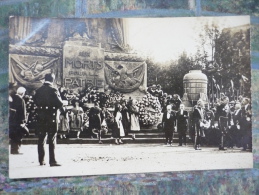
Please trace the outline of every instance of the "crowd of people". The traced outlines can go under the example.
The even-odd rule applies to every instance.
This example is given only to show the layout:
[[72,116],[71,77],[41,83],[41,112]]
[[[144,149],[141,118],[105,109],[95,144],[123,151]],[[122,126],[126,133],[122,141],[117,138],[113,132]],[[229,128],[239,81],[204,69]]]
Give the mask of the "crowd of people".
[[39,159],[40,165],[45,165],[44,158],[45,153],[44,148],[47,135],[50,141],[49,145],[50,149],[50,164],[54,166],[59,166],[55,159],[55,155],[54,151],[55,147],[57,133],[60,139],[65,139],[71,132],[75,132],[76,139],[80,139],[80,135],[84,130],[91,138],[98,137],[98,143],[102,144],[102,136],[110,131],[115,144],[123,144],[123,137],[130,136],[132,140],[136,140],[135,133],[143,127],[148,127],[156,125],[158,129],[163,129],[165,137],[165,144],[172,145],[173,141],[173,134],[178,131],[179,139],[179,146],[183,146],[187,144],[187,134],[193,142],[195,150],[200,150],[202,145],[214,145],[218,144],[220,150],[224,150],[228,147],[241,147],[243,150],[252,149],[251,118],[251,113],[250,98],[245,98],[240,96],[238,100],[229,102],[229,98],[221,93],[221,97],[216,103],[212,104],[198,100],[196,105],[193,106],[193,112],[187,112],[178,94],[169,95],[163,92],[160,85],[153,85],[149,87],[141,100],[137,100],[130,97],[126,99],[123,94],[118,92],[110,93],[100,92],[94,87],[78,92],[61,87],[57,89],[52,86],[55,78],[53,74],[47,74],[43,86],[27,95],[25,87],[19,87],[15,94],[13,85],[9,90],[10,116],[9,114],[10,125],[11,154],[19,154],[19,150],[23,136],[28,135],[29,129],[35,129],[39,138],[38,145]]

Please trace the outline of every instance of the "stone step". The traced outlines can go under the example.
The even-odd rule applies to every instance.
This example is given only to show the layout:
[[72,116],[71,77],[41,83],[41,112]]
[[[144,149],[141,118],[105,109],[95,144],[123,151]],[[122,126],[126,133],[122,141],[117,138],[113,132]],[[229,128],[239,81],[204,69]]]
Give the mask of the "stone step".
[[[137,136],[135,140],[132,140],[132,138],[126,137],[122,139],[125,145],[126,144],[136,144],[155,143],[161,143],[161,144],[165,142],[165,138],[164,137],[158,138],[138,138]],[[80,139],[74,138],[67,138],[65,139],[57,139],[57,144],[98,144],[98,139],[96,138],[78,138]],[[31,144],[37,144],[38,138],[34,137],[36,138],[24,138],[22,142],[22,144],[26,145]],[[103,145],[104,144],[114,144],[114,138],[110,138],[112,137],[108,138],[102,138]],[[173,137],[173,143],[178,143],[178,138]],[[187,137],[187,142],[189,142],[189,140]]]
[[[164,137],[164,132],[154,133],[147,133],[137,132],[139,133],[135,133],[135,136],[139,138],[157,138]],[[65,136],[68,138],[76,138],[76,132],[71,132],[67,135]],[[108,134],[102,134],[102,138],[108,138],[112,137],[112,133],[110,132],[106,133]],[[90,135],[85,133],[81,133],[80,136],[80,138],[91,138],[91,136]],[[37,135],[30,133],[31,134],[27,137],[25,137],[25,139],[28,138],[34,138],[36,137],[37,139]],[[178,138],[178,133],[174,133],[174,137],[177,138]],[[131,137],[132,135],[132,133],[128,133],[130,134],[126,137]],[[97,136],[97,134],[94,134],[93,137],[96,138]],[[59,139],[59,134],[58,137]]]
[[[134,132],[135,134],[136,139],[134,140],[133,141],[131,137],[132,133],[129,133],[129,135],[123,138],[124,142],[128,144],[139,143],[137,144],[144,143],[142,144],[149,143],[164,143],[165,139],[164,132],[160,130],[154,129],[142,129],[139,131]],[[94,135],[92,139],[88,132],[84,131],[80,133],[80,137],[78,140],[76,137],[76,132],[70,131],[68,135],[66,135],[67,138],[60,139],[58,135],[57,142],[59,144],[94,144],[98,143],[97,135]],[[31,130],[29,136],[23,138],[23,144],[37,144],[38,138],[34,130]],[[109,132],[106,134],[102,135],[102,142],[105,144],[114,144],[114,138],[112,138],[112,134],[113,133]],[[178,143],[178,133],[174,133],[173,141],[174,143]],[[187,140],[189,140],[188,136],[187,135]]]
[[[155,138],[164,137],[165,134],[163,133],[135,133],[136,137],[141,138]],[[110,133],[106,133],[108,134],[102,135],[102,138],[108,138],[112,137],[112,134]],[[84,134],[80,134],[80,138],[91,138],[91,136],[89,135]],[[76,138],[76,134],[74,133],[72,134],[66,135],[67,138]],[[28,135],[30,136],[24,138],[24,139],[29,138],[34,138],[36,137],[37,139],[37,135],[33,134]],[[178,139],[178,133],[174,133],[174,137],[177,137]],[[127,136],[129,137],[133,134],[131,133]],[[96,135],[92,136],[94,137],[94,138],[98,136]]]

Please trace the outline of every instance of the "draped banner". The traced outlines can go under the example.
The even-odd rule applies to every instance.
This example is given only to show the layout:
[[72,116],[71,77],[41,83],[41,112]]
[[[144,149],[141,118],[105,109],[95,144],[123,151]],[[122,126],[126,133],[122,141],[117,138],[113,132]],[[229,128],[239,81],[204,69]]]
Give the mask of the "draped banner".
[[26,88],[32,89],[36,89],[40,87],[44,78],[45,74],[47,74],[53,72],[55,73],[54,69],[56,68],[55,66],[59,59],[60,58],[40,57],[38,55],[36,60],[34,56],[23,56],[19,55],[11,54],[9,59],[10,63],[9,62],[10,68],[10,83],[18,82],[19,83]]

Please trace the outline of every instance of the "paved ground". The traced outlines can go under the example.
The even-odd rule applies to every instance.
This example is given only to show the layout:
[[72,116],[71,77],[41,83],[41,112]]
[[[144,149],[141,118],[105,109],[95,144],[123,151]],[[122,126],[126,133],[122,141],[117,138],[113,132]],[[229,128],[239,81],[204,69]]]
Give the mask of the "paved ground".
[[[230,169],[253,168],[253,156],[251,152],[245,152],[240,149],[229,149],[225,151],[219,151],[217,148],[205,147],[200,151],[195,151],[191,145],[185,147],[171,146],[167,146],[160,144],[125,144],[121,145],[103,144],[102,145],[96,144],[73,144],[69,145],[63,144],[56,147],[56,159],[63,165],[60,167],[50,167],[48,164],[44,166],[39,166],[36,145],[22,145],[21,151],[23,155],[10,155],[9,166],[9,178],[28,178],[51,177],[73,176],[86,175],[100,175],[111,174],[130,173],[153,172],[179,171],[190,170],[223,169]],[[48,162],[48,148],[46,148],[46,162]]]

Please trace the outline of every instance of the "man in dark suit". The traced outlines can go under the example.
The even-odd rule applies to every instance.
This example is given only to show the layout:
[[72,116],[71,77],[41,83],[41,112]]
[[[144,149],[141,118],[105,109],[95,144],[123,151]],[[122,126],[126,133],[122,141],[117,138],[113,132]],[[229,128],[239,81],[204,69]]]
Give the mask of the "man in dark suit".
[[204,121],[204,116],[203,101],[198,99],[197,104],[194,108],[193,115],[192,114],[194,126],[195,132],[194,149],[197,150],[201,150],[200,147],[201,141],[201,137],[203,133],[202,130],[202,125]]
[[163,128],[165,132],[166,144],[170,145],[171,147],[172,145],[172,143],[173,133],[175,129],[176,121],[176,116],[174,112],[172,112],[172,108],[171,105],[169,105],[167,106],[167,110],[163,115],[162,121],[163,125]]
[[239,147],[241,146],[241,131],[240,126],[242,122],[242,114],[241,105],[240,103],[236,103],[234,112],[232,112],[229,116],[229,122],[230,126],[229,127],[229,147],[231,147],[231,148],[235,145]]
[[185,108],[184,104],[180,104],[180,110],[176,113],[177,125],[177,131],[179,135],[179,146],[182,146],[183,143],[186,147],[186,134],[188,122],[189,115],[187,111],[183,109]]
[[241,103],[242,115],[241,131],[242,137],[242,146],[244,151],[248,149],[252,150],[252,127],[251,129],[252,123],[251,121],[252,113],[250,102],[250,99],[248,98],[243,98]]
[[23,87],[19,87],[16,94],[12,96],[12,99],[8,101],[10,101],[10,106],[9,125],[9,133],[11,148],[11,154],[21,154],[19,151],[22,142],[22,138],[24,134],[22,130],[22,128],[25,128],[26,122],[26,107],[25,103],[23,99],[26,89]]
[[38,112],[38,128],[39,132],[38,137],[39,135],[38,144],[38,149],[39,161],[40,165],[45,165],[44,159],[45,155],[45,152],[44,147],[46,143],[46,139],[48,136],[49,144],[49,160],[50,166],[60,166],[62,165],[58,164],[55,158],[55,150],[57,131],[57,126],[56,117],[57,109],[61,108],[63,104],[59,93],[57,89],[53,87],[53,83],[55,79],[55,75],[53,74],[46,74],[45,77],[45,81],[43,85],[38,89],[36,91],[35,98],[35,102],[37,106]]

